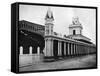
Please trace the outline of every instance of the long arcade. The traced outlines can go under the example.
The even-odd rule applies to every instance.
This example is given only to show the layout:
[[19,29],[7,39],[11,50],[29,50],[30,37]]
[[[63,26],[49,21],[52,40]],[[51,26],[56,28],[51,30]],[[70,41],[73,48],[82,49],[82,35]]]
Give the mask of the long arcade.
[[49,36],[45,37],[45,48],[44,53],[45,57],[62,57],[69,56],[80,55],[84,55],[92,53],[95,53],[96,51],[95,46],[92,44],[90,44],[78,41],[70,39],[65,38],[61,38],[53,36]]

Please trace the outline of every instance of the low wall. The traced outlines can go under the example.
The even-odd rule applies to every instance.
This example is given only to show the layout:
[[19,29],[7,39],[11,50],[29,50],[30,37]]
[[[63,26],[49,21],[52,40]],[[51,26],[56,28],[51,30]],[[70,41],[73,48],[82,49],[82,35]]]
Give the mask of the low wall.
[[28,65],[37,64],[43,61],[43,55],[41,53],[40,55],[36,54],[22,54],[24,55],[19,55],[19,67],[28,66]]

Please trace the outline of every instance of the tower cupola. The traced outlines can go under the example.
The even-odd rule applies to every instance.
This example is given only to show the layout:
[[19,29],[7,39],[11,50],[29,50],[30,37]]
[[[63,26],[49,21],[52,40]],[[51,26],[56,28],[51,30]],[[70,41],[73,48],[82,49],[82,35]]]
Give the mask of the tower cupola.
[[82,30],[83,28],[80,22],[79,23],[79,18],[77,17],[73,17],[72,22],[71,26],[70,24],[69,27],[69,34],[72,35],[82,34]]

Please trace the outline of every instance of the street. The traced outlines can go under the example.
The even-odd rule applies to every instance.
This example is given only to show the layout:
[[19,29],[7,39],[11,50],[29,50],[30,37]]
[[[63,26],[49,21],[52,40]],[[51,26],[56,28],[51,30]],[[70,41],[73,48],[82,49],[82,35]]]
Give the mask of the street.
[[32,71],[41,70],[45,70],[58,69],[65,69],[78,68],[83,68],[92,67],[96,65],[96,55],[92,54],[93,55],[90,55],[79,57],[68,58],[56,61],[52,62],[42,62],[38,64],[34,64],[29,66],[21,67],[20,66],[19,71]]

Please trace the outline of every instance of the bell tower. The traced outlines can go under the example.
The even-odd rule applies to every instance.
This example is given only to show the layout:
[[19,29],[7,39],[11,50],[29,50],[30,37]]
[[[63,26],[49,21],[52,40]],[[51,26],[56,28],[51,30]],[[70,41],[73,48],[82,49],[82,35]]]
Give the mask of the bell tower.
[[73,24],[69,25],[69,35],[75,35],[80,34],[81,35],[82,34],[82,30],[83,28],[80,22],[79,23],[79,18],[77,17],[73,17],[72,23]]
[[54,24],[53,23],[54,19],[53,14],[50,8],[48,8],[47,13],[45,17],[45,36],[49,35],[53,35],[53,28]]

